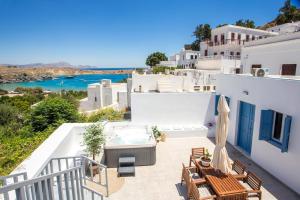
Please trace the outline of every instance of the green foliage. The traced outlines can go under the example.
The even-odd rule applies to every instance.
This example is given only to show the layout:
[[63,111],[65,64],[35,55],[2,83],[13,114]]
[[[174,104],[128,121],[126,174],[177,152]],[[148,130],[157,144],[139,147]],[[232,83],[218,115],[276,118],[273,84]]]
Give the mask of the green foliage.
[[298,21],[300,20],[300,11],[296,6],[292,5],[292,4],[290,0],[286,0],[283,7],[279,9],[280,13],[275,20],[275,22],[277,25],[281,25],[281,24],[293,22]]
[[166,68],[167,69],[171,70],[175,70],[175,67],[171,67],[161,66],[155,66],[152,68],[152,72],[155,74],[161,73],[165,73]]
[[101,110],[94,114],[93,114],[86,118],[88,122],[96,122],[105,120],[114,121],[119,121],[124,119],[124,112],[122,111],[117,111],[111,108],[107,108],[102,110]]
[[143,74],[145,69],[143,68],[137,68],[135,71],[139,74]]
[[1,104],[0,105],[0,124],[1,126],[6,125],[15,120],[16,119],[18,119],[19,115],[18,117],[18,112],[16,108],[9,105]]
[[206,40],[209,40],[211,37],[211,28],[209,24],[201,24],[196,27],[194,32],[193,33],[193,34],[199,42]]
[[23,137],[19,136],[6,138],[7,139],[2,139],[0,143],[0,175],[6,175],[10,173],[16,166],[26,158],[54,131],[54,127],[49,126],[45,131],[36,133],[34,136],[27,137]]
[[[46,99],[39,88],[16,88],[17,91],[24,94],[23,96],[16,96],[12,97],[4,96],[0,97],[0,175],[7,175],[22,161],[32,153],[56,128],[64,122],[86,121],[87,120],[85,116],[79,116],[76,107],[78,101],[77,100],[85,97],[87,92],[81,91],[63,91],[61,96],[58,94],[51,94]],[[40,102],[32,108],[30,107],[37,102]]]
[[254,21],[252,20],[248,20],[250,19],[245,20],[239,19],[241,20],[236,21],[235,25],[238,26],[249,28],[255,28],[256,27]]
[[86,147],[86,151],[91,155],[93,156],[93,160],[95,160],[95,156],[101,152],[101,146],[105,143],[104,128],[102,124],[100,123],[95,123],[97,124],[93,124],[86,128],[86,130],[83,136],[83,142]]
[[56,97],[52,98],[48,98],[42,101],[32,110],[30,118],[30,122],[32,126],[34,131],[42,131],[47,128],[48,125],[55,125],[59,122],[74,122],[78,119],[78,115],[77,108],[71,103],[65,99],[59,97]]
[[153,67],[154,66],[160,63],[160,61],[167,61],[168,59],[164,53],[159,52],[155,52],[151,54],[147,57],[146,61],[146,65],[149,66]]
[[191,48],[191,49],[195,51],[199,51],[200,49],[200,42],[197,38],[193,43],[192,41]]
[[156,139],[157,139],[162,135],[161,131],[159,131],[157,126],[153,126],[152,128],[152,132],[155,138]]

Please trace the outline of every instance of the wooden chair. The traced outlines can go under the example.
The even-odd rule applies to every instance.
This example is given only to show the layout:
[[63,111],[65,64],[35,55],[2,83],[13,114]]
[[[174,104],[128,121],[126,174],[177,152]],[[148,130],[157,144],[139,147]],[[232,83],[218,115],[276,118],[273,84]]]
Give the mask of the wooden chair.
[[246,176],[245,172],[246,168],[240,161],[236,160],[235,159],[232,165],[232,169],[234,173],[232,174],[236,179],[240,180],[244,180],[246,177]]
[[197,148],[192,148],[192,154],[190,156],[189,166],[191,166],[191,163],[193,159],[196,159],[201,157],[204,156],[205,150],[205,148],[204,147],[201,147]]
[[197,168],[195,167],[186,167],[182,162],[183,170],[182,168],[181,184],[181,186],[183,182],[185,182],[187,190],[187,196],[190,197],[190,188],[191,180],[193,180],[195,184],[199,185],[207,183],[206,182],[206,180],[202,178],[200,178],[199,174],[197,172]]
[[259,178],[253,173],[249,171],[248,171],[247,175],[243,182],[241,184],[247,189],[248,197],[257,197],[261,200],[262,196],[262,193],[260,189],[262,184],[262,182],[260,178]]
[[215,199],[217,198],[213,191],[208,185],[204,184],[200,185],[199,189],[193,180],[191,180],[190,189],[191,196],[190,197],[194,200],[204,200]]

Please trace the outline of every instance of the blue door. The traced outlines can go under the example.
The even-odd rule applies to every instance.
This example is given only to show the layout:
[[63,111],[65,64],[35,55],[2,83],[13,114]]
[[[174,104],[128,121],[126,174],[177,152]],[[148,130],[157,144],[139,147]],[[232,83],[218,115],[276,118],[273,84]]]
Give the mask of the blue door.
[[255,106],[251,104],[244,102],[240,101],[239,117],[238,132],[237,145],[242,149],[249,154],[251,154],[252,140],[253,133],[253,129],[255,110]]

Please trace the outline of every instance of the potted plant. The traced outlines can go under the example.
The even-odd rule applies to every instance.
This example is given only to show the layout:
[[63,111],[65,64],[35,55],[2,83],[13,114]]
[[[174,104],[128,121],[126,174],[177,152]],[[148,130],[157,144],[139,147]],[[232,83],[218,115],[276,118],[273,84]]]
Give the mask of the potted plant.
[[211,162],[211,156],[213,156],[209,153],[208,149],[206,149],[204,154],[205,155],[201,157],[201,165],[205,167],[209,167]]
[[87,127],[85,132],[84,133],[83,138],[83,142],[86,147],[86,151],[91,155],[92,155],[92,159],[95,160],[96,155],[101,153],[102,146],[103,146],[105,142],[104,129],[103,125],[100,123],[96,123]]
[[153,126],[152,129],[153,134],[157,142],[159,142],[161,139],[161,133],[158,129],[157,126]]

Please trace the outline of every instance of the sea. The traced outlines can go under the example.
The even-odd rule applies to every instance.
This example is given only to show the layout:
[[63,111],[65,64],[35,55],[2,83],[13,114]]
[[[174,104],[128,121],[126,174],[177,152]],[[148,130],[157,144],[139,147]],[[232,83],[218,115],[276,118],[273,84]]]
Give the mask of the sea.
[[[131,74],[91,74],[87,75],[77,75],[73,77],[75,78],[68,78],[64,76],[56,77],[55,79],[49,80],[36,81],[26,82],[14,83],[0,84],[0,89],[3,89],[9,91],[13,91],[15,88],[20,87],[26,87],[30,88],[39,87],[43,88],[45,90],[55,91],[66,90],[74,90],[78,91],[83,90],[87,90],[88,83],[89,84],[94,83],[98,83],[103,79],[111,79],[111,81],[115,83],[131,77]],[[121,68],[105,68],[108,70],[123,69]]]

